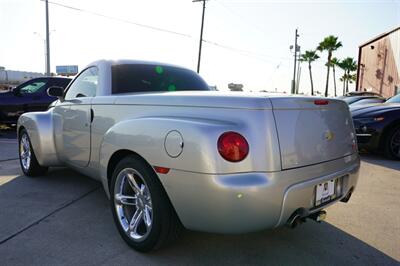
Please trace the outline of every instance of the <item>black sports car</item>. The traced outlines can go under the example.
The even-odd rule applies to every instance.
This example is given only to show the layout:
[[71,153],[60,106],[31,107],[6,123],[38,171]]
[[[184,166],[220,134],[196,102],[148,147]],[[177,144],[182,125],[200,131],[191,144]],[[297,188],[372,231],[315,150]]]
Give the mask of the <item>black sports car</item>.
[[388,100],[384,103],[380,104],[373,104],[356,106],[350,107],[357,136],[358,146],[360,150],[364,149],[372,151],[379,151],[384,153],[388,158],[400,160],[400,95],[397,95]]
[[39,111],[45,111],[51,102],[55,101],[57,98],[49,96],[47,93],[47,88],[54,86],[65,87],[70,83],[71,79],[62,77],[42,77],[32,79],[20,85],[11,91],[8,92],[0,93],[0,123],[9,124],[16,124],[20,115],[26,112]]

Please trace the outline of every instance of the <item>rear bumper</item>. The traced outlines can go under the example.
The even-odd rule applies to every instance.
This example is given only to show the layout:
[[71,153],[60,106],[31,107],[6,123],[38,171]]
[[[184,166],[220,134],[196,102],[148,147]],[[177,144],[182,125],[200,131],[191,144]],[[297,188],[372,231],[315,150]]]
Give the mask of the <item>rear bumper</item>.
[[[210,232],[223,233],[242,233],[277,227],[285,224],[294,212],[299,209],[309,213],[313,213],[334,203],[345,197],[348,193],[356,187],[360,162],[357,153],[337,160],[311,166],[271,173],[259,172],[228,174],[224,175],[204,174],[172,170],[166,175],[159,175],[160,179],[183,225],[188,229]],[[331,202],[321,207],[314,208],[315,190],[316,185],[325,181],[344,176],[341,195]]]

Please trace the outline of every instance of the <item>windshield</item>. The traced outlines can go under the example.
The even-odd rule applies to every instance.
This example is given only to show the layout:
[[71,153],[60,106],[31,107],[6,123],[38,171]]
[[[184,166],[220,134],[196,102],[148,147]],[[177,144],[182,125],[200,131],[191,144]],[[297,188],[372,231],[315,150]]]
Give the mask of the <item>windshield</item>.
[[139,64],[125,64],[123,65],[116,65],[112,67],[112,93],[114,94],[134,92],[146,92],[169,91],[200,91],[198,90],[210,91],[209,87],[203,79],[193,71],[177,67],[157,65]]
[[396,94],[398,95],[394,96],[386,101],[386,103],[400,103],[400,94]]

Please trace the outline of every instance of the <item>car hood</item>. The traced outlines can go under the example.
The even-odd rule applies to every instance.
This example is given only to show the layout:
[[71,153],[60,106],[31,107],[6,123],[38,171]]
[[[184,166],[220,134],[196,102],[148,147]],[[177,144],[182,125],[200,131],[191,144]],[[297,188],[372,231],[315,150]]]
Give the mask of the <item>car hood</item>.
[[13,99],[17,98],[16,97],[12,91],[10,91],[6,92],[0,93],[0,104],[2,103],[6,103]]
[[2,92],[0,93],[0,97],[14,96],[14,93],[11,91],[5,91],[7,92]]
[[384,103],[382,104],[371,104],[354,107],[351,107],[350,110],[352,114],[353,117],[365,117],[371,115],[380,114],[380,113],[395,109],[400,109],[400,104],[398,103]]

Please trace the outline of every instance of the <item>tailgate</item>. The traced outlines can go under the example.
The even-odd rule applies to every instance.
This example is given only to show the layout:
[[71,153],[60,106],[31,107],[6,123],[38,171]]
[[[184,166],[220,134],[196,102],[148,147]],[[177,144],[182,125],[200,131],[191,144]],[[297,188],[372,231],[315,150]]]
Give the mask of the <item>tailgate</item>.
[[287,169],[305,166],[315,164],[340,158],[353,153],[356,150],[355,145],[355,135],[351,117],[346,103],[341,100],[299,97],[279,97],[275,98],[270,98],[272,103],[278,133],[282,165],[282,169]]

